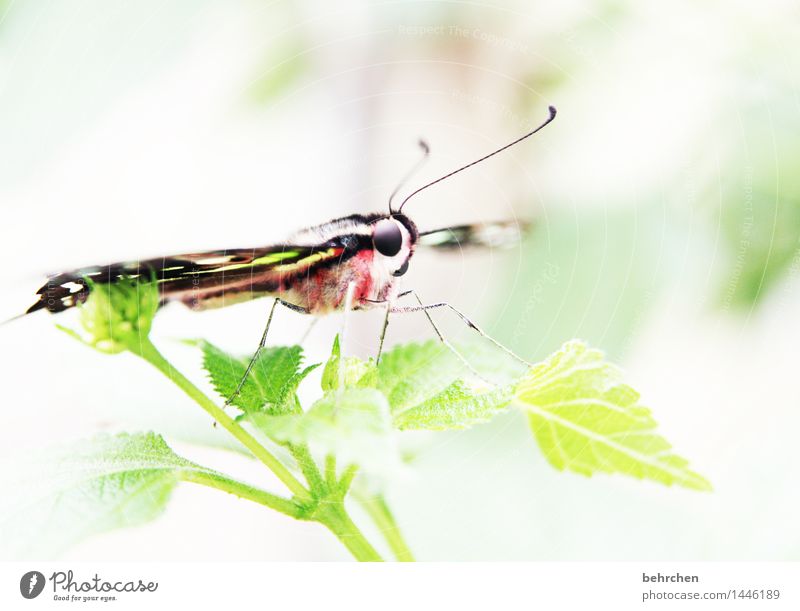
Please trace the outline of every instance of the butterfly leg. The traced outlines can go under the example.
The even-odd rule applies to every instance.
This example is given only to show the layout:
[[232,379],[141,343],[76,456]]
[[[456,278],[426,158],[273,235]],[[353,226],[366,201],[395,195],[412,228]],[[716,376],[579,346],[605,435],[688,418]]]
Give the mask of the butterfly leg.
[[474,375],[478,378],[490,384],[495,383],[489,380],[478,372],[466,359],[443,335],[430,314],[429,310],[436,307],[440,307],[445,304],[435,304],[431,306],[425,306],[420,298],[415,291],[407,291],[397,297],[402,297],[408,295],[413,295],[419,305],[407,307],[395,307],[389,306],[387,313],[387,320],[389,313],[407,313],[420,311],[424,312],[429,322],[441,343]]
[[[433,322],[429,314],[429,310],[440,308],[447,308],[454,312],[466,325],[501,350],[528,368],[533,364],[523,359],[488,335],[465,315],[449,303],[443,302],[427,305],[423,305],[416,293],[415,296],[420,305],[416,306],[400,307],[393,308],[393,312],[404,313],[419,311],[424,311],[433,325]],[[438,336],[444,341],[441,334],[437,331]]]
[[278,304],[282,305],[287,308],[294,311],[307,314],[309,313],[306,309],[284,301],[280,299],[275,299],[272,304],[264,330],[261,339],[257,348],[250,360],[244,373],[233,394],[226,400],[225,405],[227,407],[238,397],[261,351],[265,347],[268,333],[276,308]]
[[312,317],[311,321],[298,342],[299,345],[303,345],[313,330],[319,320],[319,317]]
[[[386,313],[380,336],[379,345],[376,360],[376,364],[380,363],[384,342],[389,322],[389,318],[392,308],[392,302],[388,300],[384,302],[376,301],[372,303],[386,303]],[[396,295],[396,299],[399,299],[413,293],[412,289]]]
[[387,301],[386,312],[382,328],[379,341],[379,346],[376,359],[376,365],[380,363],[386,333],[388,326],[390,313],[392,308],[391,303]]

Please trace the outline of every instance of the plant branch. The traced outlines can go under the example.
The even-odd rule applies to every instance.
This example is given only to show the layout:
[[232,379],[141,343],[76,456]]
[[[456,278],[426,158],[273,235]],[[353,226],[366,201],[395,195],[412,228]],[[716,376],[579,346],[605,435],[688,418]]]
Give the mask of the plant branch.
[[300,508],[290,500],[227,477],[193,469],[185,469],[179,473],[180,480],[202,485],[235,495],[241,498],[261,504],[296,519],[300,518]]
[[334,488],[338,486],[336,474],[337,469],[336,462],[336,457],[332,454],[330,454],[325,457],[325,476],[326,482],[329,487]]
[[382,495],[360,494],[354,491],[354,496],[366,511],[383,535],[398,561],[405,562],[414,562],[414,556],[404,539],[387,503]]
[[324,487],[324,481],[314,459],[306,445],[302,445],[288,444],[289,451],[297,463],[311,489],[312,492],[322,493]]
[[367,540],[359,529],[346,512],[343,503],[337,502],[328,504],[320,510],[319,514],[315,519],[327,527],[348,549],[358,561],[375,562],[382,562],[383,558]]
[[303,503],[312,499],[308,491],[291,473],[282,463],[265,448],[247,431],[236,422],[175,368],[169,362],[152,343],[149,338],[144,337],[137,344],[129,346],[130,350],[144,359],[164,374],[196,402],[216,421],[252,452],[254,456],[266,466],[285,484],[295,497]]
[[339,482],[339,487],[342,493],[342,494],[346,494],[349,489],[356,474],[358,470],[358,465],[352,464],[345,469]]

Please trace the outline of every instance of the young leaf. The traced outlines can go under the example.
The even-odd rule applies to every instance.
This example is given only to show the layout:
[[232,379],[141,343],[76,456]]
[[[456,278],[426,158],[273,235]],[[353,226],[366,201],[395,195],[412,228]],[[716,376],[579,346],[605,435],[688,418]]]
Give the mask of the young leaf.
[[59,326],[57,327],[75,338],[100,351],[112,354],[128,350],[136,351],[142,339],[149,335],[153,318],[159,306],[160,301],[158,285],[154,282],[148,282],[133,278],[124,278],[112,283],[95,283],[87,278],[91,291],[87,300],[79,307],[79,315],[82,331],[78,331]]
[[670,444],[655,432],[656,424],[649,410],[638,403],[639,394],[630,387],[619,382],[620,372],[606,361],[600,351],[590,349],[581,341],[570,341],[547,360],[531,369],[516,388],[516,398],[527,415],[534,434],[547,459],[558,469],[569,469],[587,476],[597,472],[617,472],[640,478],[648,478],[667,485],[676,484],[699,490],[710,490],[710,485],[704,478],[690,470],[686,460],[672,453]]
[[341,358],[339,338],[337,334],[334,340],[331,355],[324,368],[321,382],[322,390],[326,392],[340,389],[342,383],[344,389],[351,388],[374,388],[377,382],[377,369],[372,360],[364,361],[355,357]]
[[173,489],[184,471],[202,472],[219,478],[224,476],[194,464],[176,455],[159,435],[153,433],[105,435],[16,464],[14,482],[6,482],[0,510],[0,540],[5,553],[10,553],[17,558],[57,552],[91,535],[119,528],[137,525],[153,520],[163,511]]
[[378,366],[378,376],[377,387],[388,399],[393,414],[408,410],[429,401],[446,389],[468,370],[447,348],[440,343],[430,341],[421,344],[413,343],[398,346],[384,354]]
[[[241,390],[231,403],[249,414],[262,412],[274,415],[292,413],[299,410],[295,397],[297,389],[302,380],[319,365],[312,365],[301,369],[303,358],[301,346],[288,347],[269,347],[262,349]],[[212,384],[217,392],[226,399],[233,395],[246,370],[249,358],[236,357],[225,352],[208,342],[200,342],[203,353],[203,366],[209,374]]]
[[502,387],[485,393],[470,387],[463,380],[456,380],[443,391],[415,406],[402,411],[396,411],[393,415],[394,425],[401,430],[423,429],[428,430],[462,429],[477,424],[489,421],[498,414],[507,409],[514,395],[512,387]]
[[[395,426],[401,429],[425,429],[430,430],[459,429],[487,421],[508,407],[513,395],[507,383],[520,368],[509,363],[506,355],[495,349],[475,344],[459,348],[481,375],[502,380],[496,389],[486,390],[487,382],[476,379],[473,373],[448,349],[439,342],[430,341],[422,344],[405,344],[387,352],[379,365],[377,386],[389,399]],[[461,380],[463,376],[475,381],[471,383]]]
[[382,470],[396,461],[396,448],[392,437],[391,420],[388,403],[382,393],[373,389],[353,389],[328,392],[305,413],[277,416],[258,414],[251,417],[251,421],[261,430],[275,441],[297,445],[307,445],[317,452],[335,455],[341,464],[357,464],[370,470]]

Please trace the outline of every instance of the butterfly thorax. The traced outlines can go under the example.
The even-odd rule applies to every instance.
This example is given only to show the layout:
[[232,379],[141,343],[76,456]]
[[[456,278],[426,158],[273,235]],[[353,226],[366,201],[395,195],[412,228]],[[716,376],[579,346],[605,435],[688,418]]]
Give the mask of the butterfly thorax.
[[[365,216],[354,215],[299,232],[292,239],[297,243],[327,244],[341,251],[331,264],[310,269],[308,274],[295,277],[285,283],[280,298],[313,314],[325,314],[345,307],[348,290],[352,284],[352,309],[367,309],[393,301],[399,290],[400,277],[406,272],[418,235],[415,225],[408,218],[399,219],[378,215]],[[399,241],[386,251],[387,246],[375,237],[389,232],[392,238]],[[391,254],[396,245],[398,251]]]

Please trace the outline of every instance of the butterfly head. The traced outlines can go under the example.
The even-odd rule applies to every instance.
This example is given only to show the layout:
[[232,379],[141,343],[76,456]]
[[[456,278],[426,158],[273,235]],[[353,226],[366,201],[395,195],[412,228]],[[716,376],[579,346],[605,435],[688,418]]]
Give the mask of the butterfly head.
[[397,277],[404,275],[408,269],[409,261],[413,253],[419,234],[415,224],[406,215],[394,213],[388,216],[380,217],[372,223],[372,243],[376,258],[379,257],[391,275]]

